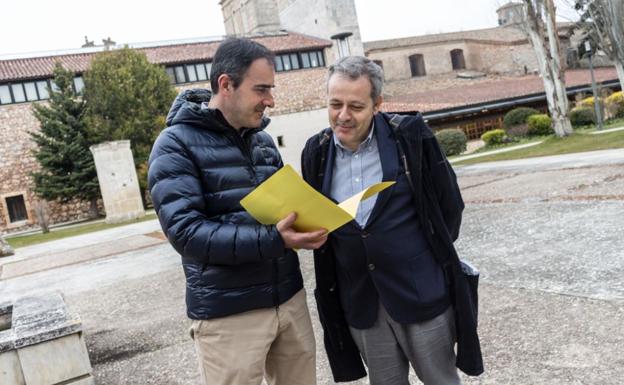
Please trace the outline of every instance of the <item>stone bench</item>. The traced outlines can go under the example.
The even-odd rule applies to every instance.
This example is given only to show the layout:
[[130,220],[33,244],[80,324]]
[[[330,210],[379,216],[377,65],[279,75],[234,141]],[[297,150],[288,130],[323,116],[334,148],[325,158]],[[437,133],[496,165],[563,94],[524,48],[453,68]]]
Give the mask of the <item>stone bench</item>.
[[21,298],[12,303],[0,303],[0,385],[51,385],[55,384],[80,385],[94,385],[92,370],[82,331],[82,325],[79,316],[69,313],[61,293],[56,292]]

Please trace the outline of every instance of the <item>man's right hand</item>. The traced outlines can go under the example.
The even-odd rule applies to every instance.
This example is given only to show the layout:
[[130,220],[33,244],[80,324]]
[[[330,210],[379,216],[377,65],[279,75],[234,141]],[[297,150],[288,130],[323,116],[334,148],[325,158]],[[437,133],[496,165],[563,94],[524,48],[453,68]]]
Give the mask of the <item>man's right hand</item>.
[[310,232],[298,232],[292,227],[296,219],[297,215],[293,212],[277,223],[276,227],[284,242],[286,248],[299,249],[316,249],[323,245],[326,241],[328,236],[327,230],[323,229]]

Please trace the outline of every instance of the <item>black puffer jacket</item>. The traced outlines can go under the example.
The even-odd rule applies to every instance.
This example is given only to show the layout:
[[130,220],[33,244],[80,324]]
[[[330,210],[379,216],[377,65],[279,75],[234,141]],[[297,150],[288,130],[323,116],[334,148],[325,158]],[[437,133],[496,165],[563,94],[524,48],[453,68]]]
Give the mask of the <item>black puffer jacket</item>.
[[194,319],[208,319],[242,312],[253,309],[276,306],[286,301],[303,287],[297,255],[293,250],[286,249],[276,227],[258,224],[240,205],[240,200],[282,166],[282,161],[271,137],[263,131],[270,120],[265,119],[261,128],[236,130],[228,126],[219,111],[206,108],[211,95],[208,90],[187,90],[178,96],[169,113],[167,127],[155,142],[149,161],[148,181],[152,199],[162,227],[169,241],[181,256],[187,283],[186,300],[188,317]]

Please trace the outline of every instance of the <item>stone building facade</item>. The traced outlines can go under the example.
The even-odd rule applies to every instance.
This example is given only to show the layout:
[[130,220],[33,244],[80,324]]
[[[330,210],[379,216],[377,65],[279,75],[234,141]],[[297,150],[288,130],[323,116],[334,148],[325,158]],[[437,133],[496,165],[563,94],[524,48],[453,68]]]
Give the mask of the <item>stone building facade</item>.
[[[387,82],[457,71],[477,71],[486,74],[507,74],[520,75],[536,72],[538,67],[535,54],[523,31],[514,25],[493,28],[378,41],[363,43],[366,55],[383,66]],[[570,44],[567,35],[570,25],[562,25],[560,29],[561,57],[565,59]]]
[[[383,111],[409,113],[424,112],[433,128],[461,127],[472,137],[477,137],[483,130],[500,125],[501,110],[494,115],[482,112],[500,100],[518,99],[544,91],[541,80],[533,73],[536,67],[535,56],[523,33],[509,20],[502,20],[500,27],[477,30],[362,43],[353,0],[222,0],[222,4],[227,34],[249,35],[276,53],[276,86],[274,92],[276,107],[268,111],[272,121],[266,130],[274,139],[286,163],[298,168],[300,152],[306,139],[328,125],[326,102],[326,67],[341,54],[365,54],[383,66],[386,78]],[[31,173],[39,167],[32,155],[34,144],[30,139],[29,132],[38,130],[38,123],[32,112],[32,103],[45,103],[45,94],[56,60],[77,74],[73,82],[78,91],[83,85],[82,77],[98,47],[71,53],[4,59],[0,58],[0,232],[13,232],[37,227],[34,210],[39,202],[32,191]],[[133,47],[145,53],[149,61],[163,66],[178,90],[190,88],[210,88],[209,79],[212,58],[221,39],[184,41],[161,46]],[[50,223],[58,223],[78,220],[88,217],[88,202],[49,203]],[[578,87],[589,83],[587,71],[565,75],[570,86]],[[486,76],[476,79],[459,79],[456,73],[469,70],[482,72]],[[598,74],[598,82],[616,77],[615,71]],[[433,117],[448,114],[453,111],[454,117],[435,121]],[[476,104],[480,106],[477,112],[457,113],[458,109],[469,111]],[[501,7],[498,18],[505,17],[507,8]],[[568,44],[564,37],[562,47],[564,52]]]
[[[39,123],[33,114],[33,103],[46,103],[45,86],[37,87],[37,82],[49,86],[53,68],[57,61],[77,73],[73,83],[78,90],[82,84],[82,73],[88,69],[90,60],[95,53],[79,50],[78,52],[4,60],[0,59],[0,232],[10,233],[38,227],[35,209],[40,201],[34,193],[31,175],[39,166],[32,153],[36,146],[30,137],[30,133],[39,130]],[[292,148],[295,154],[293,143],[297,143],[295,131],[305,124],[310,125],[309,133],[326,123],[325,114],[316,114],[324,117],[315,121],[283,118],[289,114],[324,109],[324,83],[328,51],[332,45],[331,41],[290,33],[281,32],[260,37],[258,41],[273,50],[283,67],[276,75],[275,101],[278,107],[270,111],[274,121],[270,128],[279,134],[271,133],[284,151]],[[203,42],[183,43],[138,49],[146,54],[151,62],[163,65],[178,90],[190,88],[210,88],[209,78],[210,62],[220,40]],[[89,202],[74,201],[63,203],[54,201],[46,203],[50,224],[70,222],[87,218],[90,206]],[[299,162],[293,156],[291,162]]]

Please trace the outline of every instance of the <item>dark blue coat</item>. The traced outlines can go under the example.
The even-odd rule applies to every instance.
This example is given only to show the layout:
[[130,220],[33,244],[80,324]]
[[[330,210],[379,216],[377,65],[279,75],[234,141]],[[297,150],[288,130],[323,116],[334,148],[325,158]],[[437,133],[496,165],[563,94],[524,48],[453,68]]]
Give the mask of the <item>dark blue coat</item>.
[[[378,305],[381,301],[391,318],[400,323],[407,324],[430,320],[442,313],[449,307],[449,301],[443,270],[432,253],[418,219],[418,214],[404,168],[400,163],[393,132],[381,115],[376,115],[374,132],[379,152],[384,181],[395,181],[396,183],[379,194],[369,219],[364,227],[352,221],[333,232],[329,241],[337,263],[337,278],[341,302],[349,325],[359,329],[371,328],[377,319]],[[336,148],[332,135],[328,150],[322,189],[323,194],[330,195]]]
[[[459,259],[452,243],[458,236],[464,206],[453,170],[441,150],[431,130],[420,114],[412,116],[404,116],[394,135],[397,153],[413,184],[411,188],[419,223],[431,251],[445,271],[449,286],[451,301],[454,307],[457,335],[457,367],[468,375],[480,375],[484,370],[477,328],[477,317],[474,304],[469,294],[468,284],[462,273]],[[314,252],[316,284],[315,295],[320,320],[323,327],[325,348],[335,381],[352,381],[366,375],[360,354],[351,336],[341,301],[337,275],[336,256],[330,242]],[[322,191],[327,168],[331,138],[331,129],[325,129],[308,140],[302,154],[302,172],[304,179],[316,189]],[[388,122],[396,116],[380,113],[375,116]]]
[[192,319],[207,319],[235,314],[253,309],[277,306],[290,298],[303,287],[297,255],[293,250],[286,249],[276,227],[258,224],[240,205],[240,200],[282,166],[282,161],[271,137],[262,130],[269,123],[266,118],[260,128],[242,129],[240,133],[228,125],[219,111],[206,107],[211,95],[208,90],[187,90],[178,96],[169,113],[166,126],[154,144],[149,161],[148,181],[152,199],[163,230],[171,244],[181,256],[186,279],[187,316]]

